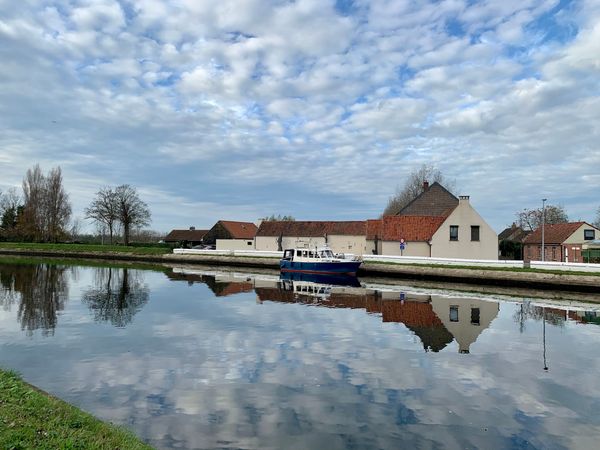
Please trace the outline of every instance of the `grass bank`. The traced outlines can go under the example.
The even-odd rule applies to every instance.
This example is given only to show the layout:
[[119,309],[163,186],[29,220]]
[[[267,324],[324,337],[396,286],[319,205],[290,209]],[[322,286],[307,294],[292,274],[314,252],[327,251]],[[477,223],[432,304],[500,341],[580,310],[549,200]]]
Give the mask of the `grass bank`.
[[114,254],[157,255],[172,253],[171,248],[161,247],[143,247],[133,246],[111,245],[77,244],[27,243],[0,242],[0,249],[36,251],[56,251],[68,253],[85,253]]
[[152,449],[148,445],[143,443],[130,432],[117,426],[105,423],[84,412],[25,383],[14,373],[0,369],[0,449],[9,449]]

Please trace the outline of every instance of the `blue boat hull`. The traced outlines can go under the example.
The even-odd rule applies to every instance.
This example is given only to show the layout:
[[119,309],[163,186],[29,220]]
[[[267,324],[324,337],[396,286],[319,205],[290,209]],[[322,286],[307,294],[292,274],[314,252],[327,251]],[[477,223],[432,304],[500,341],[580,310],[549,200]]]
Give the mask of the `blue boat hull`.
[[295,272],[319,274],[342,274],[355,275],[361,263],[360,261],[319,262],[298,262],[286,260],[280,260],[280,268],[282,272]]

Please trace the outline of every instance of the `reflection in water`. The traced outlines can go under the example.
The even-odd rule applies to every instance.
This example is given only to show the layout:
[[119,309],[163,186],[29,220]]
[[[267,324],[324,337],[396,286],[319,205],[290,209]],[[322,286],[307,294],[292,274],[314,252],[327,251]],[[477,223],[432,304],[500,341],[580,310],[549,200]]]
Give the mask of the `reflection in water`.
[[301,303],[333,308],[343,308],[364,309],[369,313],[381,314],[383,322],[395,322],[403,324],[421,339],[425,351],[439,352],[455,339],[458,344],[460,353],[470,353],[470,344],[474,343],[483,330],[489,327],[493,319],[497,316],[499,309],[498,303],[474,299],[462,299],[453,304],[448,298],[434,295],[422,295],[391,292],[384,292],[361,288],[338,287],[304,280],[300,281],[283,280],[270,287],[263,286],[254,288],[260,301],[272,301],[290,303]]
[[[66,312],[60,316],[61,332],[49,338],[29,338],[14,325],[22,295],[15,290],[14,269],[0,265],[0,279],[3,285],[0,313],[0,352],[3,364],[19,371],[30,382],[106,420],[125,425],[157,448],[339,449],[422,448],[595,448],[600,437],[600,420],[595,412],[600,404],[597,382],[600,360],[596,357],[600,328],[583,324],[598,322],[590,305],[555,306],[547,301],[525,303],[522,312],[516,296],[500,302],[486,296],[404,286],[383,285],[341,286],[309,280],[280,280],[277,275],[195,271],[188,276],[173,270],[167,283],[162,272],[85,268],[79,269],[82,281],[69,277],[70,293],[75,301],[63,302]],[[90,309],[97,319],[127,327],[126,331],[90,324]],[[143,306],[144,314],[132,316]]]
[[0,299],[4,309],[10,310],[13,304],[18,303],[18,318],[22,329],[27,331],[28,335],[32,335],[33,331],[41,328],[43,335],[52,335],[57,324],[57,313],[64,309],[68,293],[67,271],[75,269],[63,266],[46,264],[28,265],[4,264],[0,273],[0,282],[2,286],[2,293]]
[[99,267],[95,268],[94,285],[83,293],[82,300],[94,314],[94,320],[98,322],[103,321],[109,322],[116,327],[124,327],[130,323],[137,312],[149,301],[149,288],[144,284],[143,271],[124,268]]

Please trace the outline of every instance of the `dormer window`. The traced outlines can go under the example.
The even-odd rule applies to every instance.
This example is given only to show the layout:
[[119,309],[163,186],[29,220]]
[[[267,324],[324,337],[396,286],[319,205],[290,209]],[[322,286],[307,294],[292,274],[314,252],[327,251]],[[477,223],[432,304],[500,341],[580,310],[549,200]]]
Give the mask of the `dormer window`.
[[595,238],[595,230],[593,229],[585,229],[584,232],[584,240],[594,240]]

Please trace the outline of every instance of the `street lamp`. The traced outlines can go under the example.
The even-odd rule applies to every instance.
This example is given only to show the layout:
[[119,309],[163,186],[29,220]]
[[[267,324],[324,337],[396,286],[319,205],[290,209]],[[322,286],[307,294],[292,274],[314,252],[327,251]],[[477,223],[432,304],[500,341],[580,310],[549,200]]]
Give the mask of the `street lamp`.
[[545,197],[543,200],[542,198],[542,228],[541,247],[542,253],[541,257],[541,261],[544,262],[545,260],[545,204],[547,200]]

